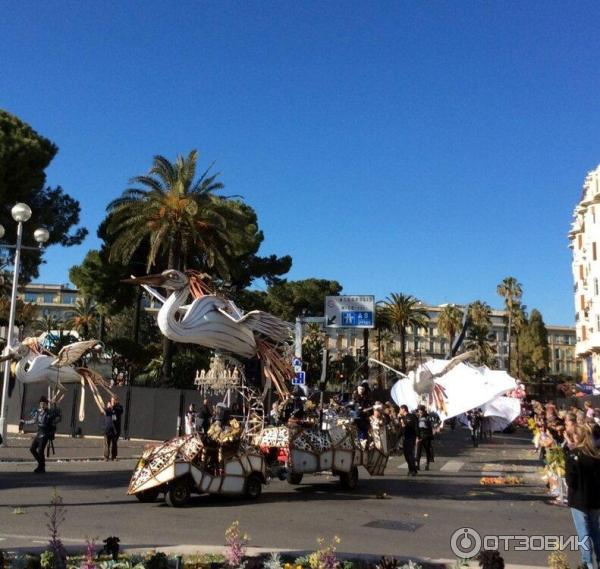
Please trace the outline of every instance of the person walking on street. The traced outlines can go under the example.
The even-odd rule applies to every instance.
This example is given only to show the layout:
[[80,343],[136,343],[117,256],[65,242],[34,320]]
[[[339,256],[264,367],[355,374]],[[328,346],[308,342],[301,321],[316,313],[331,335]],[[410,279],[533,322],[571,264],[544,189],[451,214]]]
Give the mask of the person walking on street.
[[30,447],[30,451],[36,460],[38,464],[37,468],[32,472],[37,473],[45,473],[45,450],[48,443],[55,430],[53,415],[48,408],[48,397],[42,396],[39,403],[39,407],[30,420],[22,421],[22,424],[35,424],[37,427],[37,432]]
[[209,400],[205,398],[200,409],[197,414],[196,423],[198,432],[202,431],[205,435],[207,433],[210,427],[211,421],[213,414],[211,409]]
[[429,470],[431,462],[434,462],[433,447],[434,425],[434,419],[429,414],[425,406],[421,405],[418,409],[418,432],[416,452],[416,466],[417,470],[420,470],[421,457],[423,449],[425,450],[426,458],[426,463],[425,470]]
[[105,408],[104,419],[104,461],[116,460],[118,455],[118,441],[121,431],[121,418],[123,413],[123,409],[116,396],[112,396]]
[[400,420],[403,431],[403,452],[408,468],[408,474],[414,476],[417,474],[417,470],[415,460],[415,451],[418,427],[417,418],[414,413],[410,412],[406,405],[400,405]]
[[196,426],[197,416],[195,404],[191,403],[188,408],[188,410],[185,415],[184,422],[184,434],[187,436],[194,434],[196,431]]
[[596,562],[600,564],[600,454],[593,441],[591,430],[585,427],[577,427],[574,436],[575,443],[572,451],[566,451],[566,480],[568,491],[568,501],[577,534],[581,543],[580,552],[582,564],[585,568],[594,569],[592,552],[595,552]]

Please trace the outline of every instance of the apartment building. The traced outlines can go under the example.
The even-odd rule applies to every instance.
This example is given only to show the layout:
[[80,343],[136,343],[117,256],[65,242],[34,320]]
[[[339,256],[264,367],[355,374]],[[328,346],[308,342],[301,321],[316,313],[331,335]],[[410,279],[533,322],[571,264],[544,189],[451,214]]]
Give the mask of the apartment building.
[[63,321],[69,319],[72,315],[74,305],[79,295],[78,291],[70,286],[65,284],[28,284],[23,287],[19,293],[18,297],[25,302],[38,305],[38,314],[40,317],[49,316],[54,316],[59,320]]
[[572,251],[572,269],[574,284],[575,316],[576,326],[576,355],[584,364],[584,375],[587,381],[600,385],[600,240],[600,165],[594,170],[588,173],[584,181],[581,198],[574,210],[571,228],[568,235],[570,247]]

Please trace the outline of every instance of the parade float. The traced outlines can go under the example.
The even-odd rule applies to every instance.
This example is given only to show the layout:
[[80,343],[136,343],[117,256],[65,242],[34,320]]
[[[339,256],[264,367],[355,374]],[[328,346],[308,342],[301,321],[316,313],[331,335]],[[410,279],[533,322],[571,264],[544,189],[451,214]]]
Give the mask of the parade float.
[[145,450],[136,467],[129,485],[128,494],[134,495],[142,502],[152,502],[163,492],[168,505],[180,507],[188,503],[192,494],[238,494],[253,499],[258,499],[267,480],[267,464],[264,456],[252,443],[263,428],[263,407],[260,397],[247,385],[242,366],[237,360],[217,354],[212,360],[210,369],[197,378],[204,391],[209,390],[223,393],[226,401],[236,400],[241,403],[243,417],[241,421],[230,415],[228,407],[223,403],[218,405],[215,420],[206,433],[200,432],[175,438]]
[[328,418],[327,424],[321,424],[318,420],[311,424],[264,428],[257,438],[256,443],[264,454],[270,458],[271,472],[293,484],[300,484],[304,474],[328,471],[339,478],[343,489],[352,490],[357,487],[359,480],[358,466],[364,466],[370,475],[383,475],[389,458],[388,437],[387,428],[382,421],[372,420],[366,438],[360,438],[356,427],[348,415],[333,413]]
[[[358,482],[358,466],[364,466],[371,474],[380,475],[384,472],[389,454],[386,429],[382,422],[372,421],[366,438],[360,438],[351,418],[343,412],[330,416],[326,424],[315,415],[291,420],[286,426],[265,427],[262,402],[271,388],[284,407],[294,405],[294,398],[288,388],[294,373],[291,363],[290,341],[291,325],[270,314],[260,311],[242,312],[232,301],[217,293],[206,276],[192,271],[184,273],[169,269],[161,274],[129,279],[130,283],[138,284],[162,304],[156,320],[163,335],[176,342],[192,343],[217,350],[231,361],[236,371],[227,377],[239,377],[240,383],[227,390],[226,400],[241,398],[244,411],[241,423],[234,419],[217,420],[206,434],[197,434],[176,438],[149,449],[144,453],[133,474],[128,492],[142,501],[153,500],[163,491],[168,502],[175,506],[186,504],[191,493],[232,493],[258,497],[262,485],[270,476],[287,477],[290,482],[299,483],[305,473],[329,471],[340,478],[343,488],[354,489]],[[262,372],[262,393],[248,386],[241,366],[235,357],[260,359]],[[210,371],[197,377],[197,385],[205,387],[214,387],[218,378]],[[153,287],[161,287],[172,291],[167,299]]]

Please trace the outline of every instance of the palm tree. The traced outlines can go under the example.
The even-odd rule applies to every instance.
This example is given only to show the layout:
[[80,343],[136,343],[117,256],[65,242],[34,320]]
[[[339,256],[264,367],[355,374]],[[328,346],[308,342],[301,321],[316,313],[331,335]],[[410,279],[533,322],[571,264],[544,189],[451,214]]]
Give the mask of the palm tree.
[[209,175],[210,167],[196,180],[197,151],[192,150],[186,159],[179,154],[174,164],[162,156],[155,156],[153,164],[148,174],[134,177],[130,182],[137,185],[124,191],[121,197],[111,202],[107,208],[109,214],[107,233],[115,237],[110,249],[110,259],[128,263],[136,251],[144,245],[148,245],[147,268],[154,266],[159,258],[166,259],[167,268],[180,269],[185,266],[191,254],[201,250],[208,268],[223,261],[227,242],[227,231],[231,222],[239,217],[227,198],[216,196],[215,192],[225,186],[216,180],[218,174]]
[[46,333],[49,334],[54,331],[58,330],[63,325],[56,315],[46,314],[36,320],[35,325],[35,333],[38,334]]
[[454,305],[448,304],[441,311],[438,320],[437,325],[441,334],[449,339],[450,351],[452,351],[456,334],[460,331],[463,315],[461,310]]
[[70,318],[67,323],[67,327],[75,330],[80,333],[81,339],[89,339],[91,332],[95,329],[98,316],[98,312],[96,304],[91,297],[85,296],[77,299]]
[[[228,232],[240,229],[234,225],[241,219],[240,209],[232,201],[214,194],[225,186],[216,180],[218,174],[209,175],[210,167],[196,179],[197,151],[192,150],[186,159],[179,154],[174,164],[162,156],[155,156],[152,167],[147,175],[134,177],[130,182],[137,186],[125,190],[121,197],[111,202],[107,208],[109,214],[107,232],[115,238],[110,250],[110,258],[126,264],[141,247],[148,247],[147,264],[148,270],[161,259],[164,268],[186,269],[190,259],[199,255],[205,267],[226,267],[229,240]],[[164,337],[163,342],[163,378],[169,383],[172,369],[172,342]]]
[[477,358],[480,364],[485,365],[492,365],[495,351],[489,339],[491,324],[491,317],[492,313],[491,308],[487,303],[480,301],[475,301],[468,307],[469,315],[469,336],[466,343],[467,350],[475,350],[477,353]]
[[384,301],[383,306],[391,329],[399,334],[400,338],[400,343],[401,371],[406,374],[406,331],[409,326],[415,329],[426,326],[429,318],[428,313],[419,300],[413,296],[400,293],[391,293],[389,297]]
[[515,334],[515,347],[516,355],[515,359],[517,371],[517,378],[520,378],[521,374],[521,365],[520,342],[521,337],[527,326],[528,320],[526,310],[526,306],[519,302],[513,306],[513,312],[512,323]]
[[315,385],[319,382],[322,370],[322,356],[326,343],[326,337],[324,332],[321,328],[319,324],[311,323],[307,325],[302,343],[302,349],[303,359],[306,366],[307,375],[311,385]]
[[522,285],[513,277],[506,277],[497,287],[497,292],[504,300],[506,309],[508,313],[508,359],[507,370],[509,374],[511,370],[511,349],[513,306],[521,299],[522,293]]

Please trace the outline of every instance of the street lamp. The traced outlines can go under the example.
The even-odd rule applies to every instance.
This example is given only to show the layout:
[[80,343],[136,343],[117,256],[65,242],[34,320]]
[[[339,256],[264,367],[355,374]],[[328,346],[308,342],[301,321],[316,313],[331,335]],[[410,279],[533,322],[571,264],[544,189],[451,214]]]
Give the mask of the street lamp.
[[[20,255],[22,249],[31,250],[36,250],[49,240],[49,233],[47,229],[43,228],[37,229],[34,233],[34,239],[38,243],[38,247],[34,247],[22,246],[23,223],[27,222],[31,218],[32,212],[30,207],[23,203],[17,203],[11,210],[12,217],[17,223],[17,238],[15,246],[2,243],[0,247],[15,249],[14,267],[10,309],[5,351],[5,355],[9,355],[13,340],[17,297],[18,277],[20,266]],[[6,444],[8,400],[8,387],[10,375],[10,360],[6,360],[4,364],[4,372],[2,390],[2,396],[0,406],[0,441],[1,445]],[[0,224],[0,239],[4,237],[5,233],[4,227]]]

